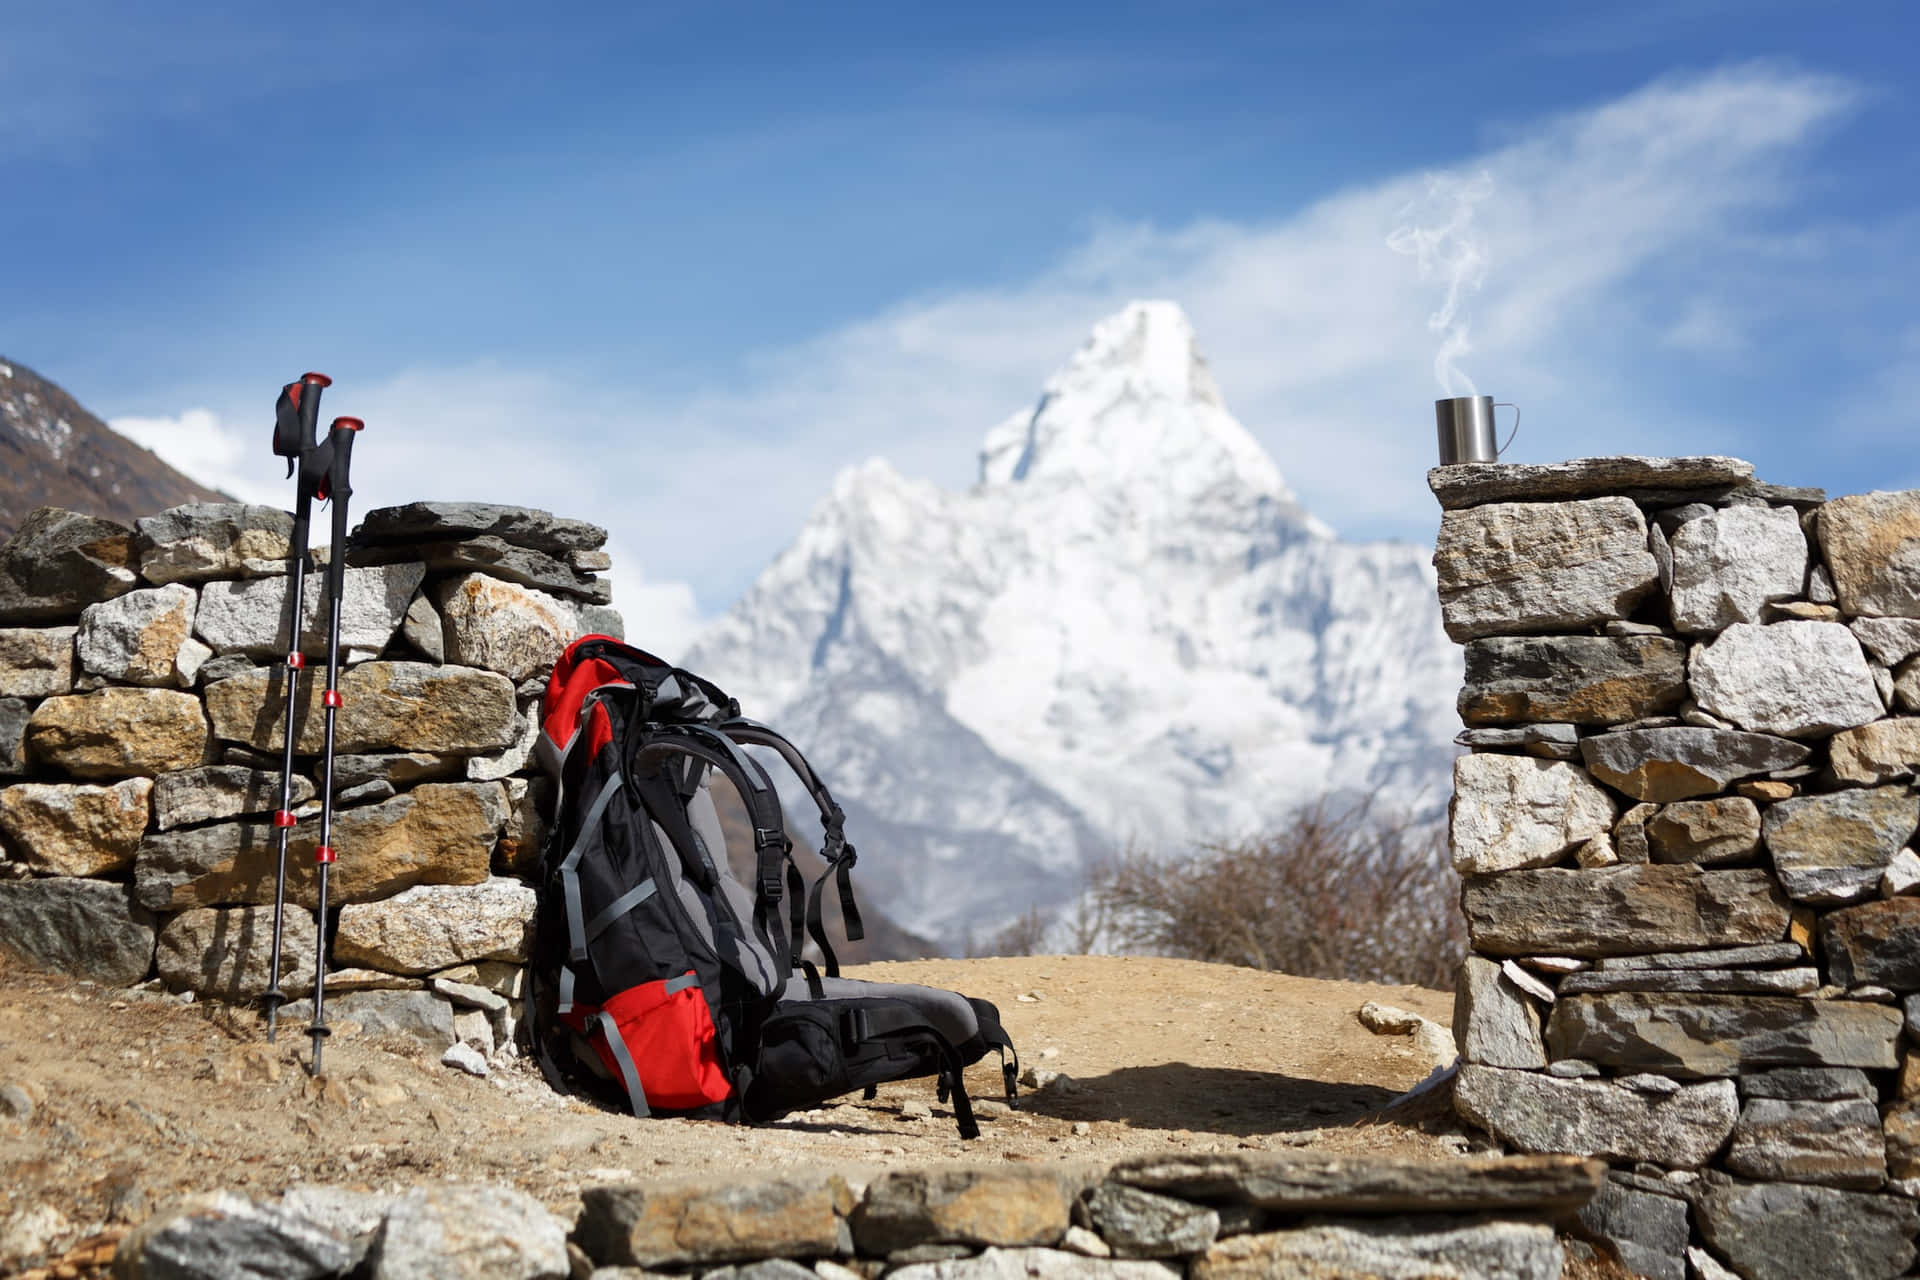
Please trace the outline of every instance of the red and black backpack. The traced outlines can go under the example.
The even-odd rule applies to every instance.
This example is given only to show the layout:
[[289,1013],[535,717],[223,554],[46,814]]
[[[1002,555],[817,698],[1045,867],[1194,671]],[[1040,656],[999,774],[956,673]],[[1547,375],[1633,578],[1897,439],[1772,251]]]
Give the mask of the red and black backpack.
[[[845,840],[843,812],[798,750],[776,731],[741,717],[738,704],[712,683],[608,636],[585,636],[556,661],[543,700],[537,754],[558,785],[554,819],[542,861],[528,997],[533,1042],[542,1068],[555,1088],[582,1087],[644,1116],[664,1114],[763,1122],[884,1081],[935,1075],[965,1138],[978,1135],[961,1072],[991,1049],[999,1052],[1008,1100],[1012,1103],[1018,1062],[992,1003],[933,988],[843,979],[822,923],[821,895],[832,881],[849,940],[863,935],[849,880],[856,850]],[[796,866],[775,784],[748,747],[771,748],[792,770],[820,813],[826,869],[809,888]],[[735,878],[711,789],[718,774],[745,804],[753,843],[753,884]],[[821,967],[801,954],[809,937],[820,951]]]

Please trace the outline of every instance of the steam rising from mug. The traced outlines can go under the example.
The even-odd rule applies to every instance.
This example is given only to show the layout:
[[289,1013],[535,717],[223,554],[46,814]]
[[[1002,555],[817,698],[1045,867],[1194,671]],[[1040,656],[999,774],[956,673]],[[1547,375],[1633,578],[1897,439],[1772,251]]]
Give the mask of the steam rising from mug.
[[1388,236],[1387,245],[1394,252],[1416,257],[1421,280],[1441,279],[1447,287],[1441,306],[1428,317],[1428,328],[1442,337],[1434,363],[1434,373],[1445,397],[1478,395],[1475,384],[1455,363],[1471,349],[1465,299],[1483,283],[1490,260],[1484,239],[1473,227],[1474,207],[1493,193],[1491,173],[1483,171],[1469,179],[1445,174],[1427,175],[1425,197],[1411,201],[1401,210],[1401,218],[1411,219]]

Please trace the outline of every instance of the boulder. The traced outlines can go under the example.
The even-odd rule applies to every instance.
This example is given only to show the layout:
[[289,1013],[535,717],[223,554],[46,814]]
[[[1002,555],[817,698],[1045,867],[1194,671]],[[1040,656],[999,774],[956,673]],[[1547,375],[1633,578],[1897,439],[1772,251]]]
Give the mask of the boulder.
[[[1920,715],[1878,721],[1838,733],[1829,741],[1830,761],[1835,777],[1843,783],[1868,786],[1913,779],[1920,770]],[[1907,677],[1920,687],[1920,668],[1916,668]],[[1906,698],[1906,706],[1913,707],[1916,699]]]
[[[268,906],[227,909],[193,909],[169,918],[160,929],[156,957],[159,976],[174,990],[192,990],[198,995],[238,1003],[254,1000],[269,988],[272,959],[272,909]],[[285,994],[310,992],[315,965],[316,927],[311,912],[290,906],[283,915],[280,987]]]
[[70,693],[74,686],[74,644],[77,628],[72,626],[0,628],[0,696],[19,698],[40,698]]
[[1711,495],[1751,481],[1754,466],[1745,460],[1720,456],[1663,458],[1620,455],[1546,464],[1491,462],[1455,464],[1429,469],[1428,484],[1445,511],[1493,502],[1561,500],[1654,491],[1705,490]]
[[[212,765],[161,775],[154,781],[152,799],[155,826],[160,831],[254,814],[271,813],[279,808],[282,779],[278,773],[241,765]],[[296,807],[311,799],[317,790],[305,777],[291,774],[291,805]]]
[[57,878],[0,882],[0,949],[33,966],[119,988],[143,981],[153,961],[155,934],[153,916],[134,901],[130,885],[93,879]]
[[443,581],[434,591],[444,624],[445,648],[449,661],[499,672],[517,683],[549,669],[561,652],[578,634],[578,619],[571,607],[545,592],[476,572]]
[[1474,955],[1464,961],[1456,987],[1452,1030],[1462,1061],[1518,1069],[1544,1069],[1548,1062],[1542,1037],[1540,1012],[1501,965]]
[[1594,777],[1641,802],[1663,803],[1716,794],[1740,779],[1797,767],[1810,758],[1810,748],[1782,737],[1687,726],[1612,731],[1582,739],[1580,745],[1585,765]]
[[1672,1168],[1697,1168],[1710,1159],[1730,1135],[1739,1113],[1735,1086],[1729,1079],[1683,1086],[1667,1094],[1648,1093],[1607,1081],[1574,1079],[1467,1064],[1461,1068],[1455,1083],[1455,1106],[1462,1116],[1516,1150],[1602,1157],[1622,1161],[1651,1161]]
[[1853,620],[1848,626],[1874,661],[1889,668],[1897,666],[1920,652],[1920,618],[1896,618],[1862,617]]
[[348,905],[342,909],[334,946],[334,960],[403,974],[422,975],[477,960],[525,961],[536,897],[532,888],[511,879],[492,879],[473,886],[420,885],[380,902]]
[[279,1280],[319,1280],[345,1274],[357,1259],[351,1243],[322,1225],[293,1212],[224,1191],[193,1195],[169,1202],[120,1241],[114,1263],[115,1274],[129,1280],[182,1280],[186,1277],[275,1277]]
[[1876,895],[1885,868],[1920,826],[1920,797],[1905,787],[1889,786],[1786,799],[1770,807],[1762,827],[1781,885],[1792,899],[1825,905],[1859,901]]
[[157,588],[133,591],[105,602],[88,606],[82,613],[75,644],[79,661],[87,672],[107,680],[134,685],[191,688],[203,663],[211,656],[211,650],[191,635],[199,596],[192,588],[176,584]]
[[130,867],[148,823],[152,781],[135,777],[111,785],[22,783],[0,790],[0,825],[16,860],[39,870],[67,876],[108,876]]
[[5,544],[0,546],[0,625],[75,621],[86,606],[132,591],[137,584],[133,531],[122,525],[55,507],[41,507],[31,512]]
[[293,520],[290,513],[273,507],[235,503],[200,503],[175,507],[135,521],[135,539],[142,577],[155,584],[280,575],[289,572]]
[[1551,1227],[1538,1223],[1450,1218],[1434,1214],[1386,1220],[1359,1219],[1327,1221],[1264,1233],[1236,1236],[1220,1241],[1190,1265],[1189,1280],[1264,1280],[1268,1277],[1366,1277],[1384,1280],[1446,1280],[1453,1277],[1497,1277],[1501,1280],[1559,1280],[1564,1255]]
[[[384,750],[446,754],[471,754],[509,746],[516,726],[513,684],[497,673],[423,663],[373,661],[346,670],[339,680],[344,705],[336,714],[336,752]],[[285,714],[284,668],[269,668],[215,683],[204,690],[215,736],[266,751],[280,748]],[[324,672],[310,668],[303,674],[296,752],[317,755],[324,744],[324,712],[318,695],[324,688]]]
[[1606,1179],[1596,1195],[1579,1213],[1579,1233],[1610,1248],[1633,1275],[1651,1280],[1687,1280],[1686,1250],[1690,1239],[1687,1205],[1683,1199],[1641,1188],[1616,1177]]
[[1661,636],[1631,635],[1627,636],[1500,636],[1470,641],[1465,647],[1465,683],[1458,699],[1459,715],[1468,725],[1492,725],[1526,721],[1594,725],[1615,724],[1674,711],[1686,697],[1686,649],[1679,641]]
[[1170,1258],[1201,1252],[1211,1246],[1219,1233],[1220,1219],[1216,1210],[1117,1182],[1106,1182],[1095,1188],[1084,1200],[1086,1212],[1095,1229],[1117,1258]]
[[1859,644],[1850,631],[1839,623],[1790,621],[1767,625],[1735,624],[1690,658],[1689,677],[1692,694],[1703,710],[1749,730],[1791,738],[1822,736],[1879,719],[1885,710]]
[[923,1242],[1013,1246],[1055,1244],[1069,1226],[1070,1190],[1062,1178],[1046,1168],[946,1167],[888,1171],[875,1178],[850,1220],[856,1244],[864,1252],[882,1254]]
[[1547,1023],[1546,1040],[1553,1058],[1578,1058],[1618,1068],[1655,1071],[1682,1078],[1734,1075],[1773,1066],[1846,1066],[1888,1070],[1898,1066],[1897,1043],[1902,1019],[1897,1009],[1865,1002],[1766,996],[1656,992],[1621,992],[1568,996],[1557,1001]]
[[1443,514],[1434,560],[1446,631],[1457,642],[1489,635],[1565,630],[1626,617],[1657,584],[1657,567],[1648,546],[1647,527],[1638,507],[1626,497],[1610,497],[1563,503],[1497,503]]
[[0,778],[23,776],[28,770],[28,760],[26,748],[26,730],[31,714],[31,705],[24,700],[13,698],[0,698]]
[[1820,543],[1843,611],[1852,615],[1920,618],[1920,489],[1891,492],[1881,491],[1839,498],[1823,507],[1818,518]]
[[816,1176],[788,1176],[585,1187],[574,1237],[589,1257],[600,1264],[633,1267],[681,1266],[777,1256],[822,1257],[835,1255],[839,1241],[836,1204],[847,1192],[839,1180]]
[[175,690],[109,687],[85,694],[49,698],[36,708],[28,723],[26,737],[31,759],[81,778],[107,779],[155,775],[195,767],[207,761],[210,738],[199,699],[190,693]]
[[1866,984],[1882,985],[1898,991],[1920,991],[1920,897],[1898,897],[1842,909],[1824,916],[1820,923],[1820,939],[1831,981],[1846,988]]
[[567,1225],[530,1195],[510,1186],[438,1184],[414,1188],[392,1202],[367,1254],[367,1280],[563,1280],[571,1273],[566,1245]]
[[1651,861],[1661,863],[1694,863],[1704,865],[1743,861],[1757,850],[1761,835],[1761,818],[1754,801],[1741,797],[1723,797],[1714,799],[1677,802],[1666,806],[1647,826]]
[[[424,784],[384,802],[342,810],[334,816],[333,845],[340,852],[330,874],[331,902],[341,904],[376,901],[417,885],[478,885],[487,879],[492,844],[506,817],[505,795],[499,784]],[[266,823],[230,823],[151,834],[143,843],[134,865],[140,900],[154,910],[178,910],[198,906],[271,903],[277,862],[277,830]],[[286,900],[310,907],[318,904],[313,852],[319,841],[319,820],[310,817],[289,830]]]
[[[194,632],[218,653],[268,657],[282,656],[290,651],[287,596],[290,579],[285,576],[210,583],[203,588]],[[343,582],[341,645],[343,659],[351,663],[372,657],[387,648],[426,572],[420,564],[401,563],[378,567],[346,569]],[[303,593],[301,651],[312,657],[324,657],[328,641],[325,593],[315,579]]]
[[1673,567],[1671,605],[1675,627],[1685,633],[1715,633],[1734,623],[1758,623],[1766,603],[1798,597],[1806,584],[1809,552],[1798,514],[1790,509],[1744,505],[1725,508],[1682,524],[1670,538]]
[[611,585],[607,580],[576,570],[547,553],[512,545],[496,537],[481,536],[458,542],[428,542],[386,546],[356,547],[350,554],[350,564],[373,565],[419,562],[434,574],[473,572],[595,604],[611,603]]
[[1480,753],[1458,757],[1454,763],[1454,798],[1450,810],[1450,846],[1454,868],[1466,874],[1549,865],[1581,843],[1611,828],[1616,812],[1612,799],[1577,766],[1568,763],[1495,753]]
[[1863,1099],[1823,1101],[1764,1098],[1749,1098],[1736,1125],[1723,1166],[1732,1173],[1757,1180],[1793,1182],[1867,1190],[1880,1188],[1888,1172],[1887,1151],[1876,1104]]
[[1920,1224],[1920,1204],[1905,1198],[1787,1182],[1747,1183],[1712,1174],[1704,1178],[1693,1199],[1700,1235],[1747,1280],[1880,1280],[1903,1273],[1915,1260],[1913,1237]]
[[480,503],[418,502],[371,510],[351,538],[355,546],[492,536],[514,545],[555,554],[598,550],[607,542],[607,530],[585,521],[557,517],[543,510]]
[[1622,866],[1590,870],[1557,869],[1523,870],[1467,877],[1461,898],[1474,950],[1484,954],[1519,957],[1548,954],[1590,958],[1668,949],[1726,947],[1780,941],[1786,935],[1791,913],[1772,876],[1762,869],[1706,870],[1690,865]]

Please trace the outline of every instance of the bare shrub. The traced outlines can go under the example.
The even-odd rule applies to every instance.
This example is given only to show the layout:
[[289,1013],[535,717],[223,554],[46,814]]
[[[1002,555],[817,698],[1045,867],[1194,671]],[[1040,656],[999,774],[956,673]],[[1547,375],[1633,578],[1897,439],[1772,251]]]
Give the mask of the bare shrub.
[[1458,907],[1458,883],[1446,857],[1444,833],[1435,826],[1375,816],[1365,804],[1343,809],[1324,801],[1297,811],[1275,830],[1240,841],[1212,843],[1173,857],[1155,857],[1134,849],[1091,876],[1090,893],[1115,943],[1124,948],[1313,977],[1451,988],[1465,948],[1465,924]]
[[1035,906],[987,939],[984,944],[976,944],[970,931],[963,938],[964,954],[970,957],[1010,957],[1035,955],[1043,953],[1054,921],[1053,914]]

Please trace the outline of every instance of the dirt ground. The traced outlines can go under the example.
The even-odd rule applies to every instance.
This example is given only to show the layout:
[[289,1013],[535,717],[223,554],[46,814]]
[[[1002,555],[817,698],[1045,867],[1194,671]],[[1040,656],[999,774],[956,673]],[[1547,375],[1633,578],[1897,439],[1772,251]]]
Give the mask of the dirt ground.
[[497,1066],[486,1080],[465,1076],[404,1041],[376,1041],[339,1025],[318,1080],[303,1070],[309,1043],[296,1026],[268,1046],[257,1014],[216,1005],[182,1005],[21,971],[0,971],[0,1086],[20,1085],[35,1104],[25,1121],[0,1114],[0,1224],[34,1206],[51,1206],[67,1221],[63,1248],[139,1219],[150,1206],[177,1192],[226,1188],[264,1196],[305,1181],[387,1190],[446,1177],[512,1183],[569,1216],[584,1185],[636,1177],[832,1165],[855,1173],[950,1160],[1056,1161],[1166,1149],[1292,1148],[1448,1159],[1478,1144],[1451,1124],[1376,1114],[1431,1070],[1408,1037],[1373,1036],[1355,1018],[1368,999],[1401,1006],[1446,1024],[1452,997],[1426,989],[1318,981],[1178,960],[1078,956],[888,962],[848,969],[849,976],[947,986],[995,1001],[1026,1065],[1067,1074],[1072,1083],[1023,1094],[1017,1112],[990,1104],[1002,1094],[993,1054],[968,1072],[969,1091],[983,1106],[981,1138],[963,1143],[928,1081],[902,1083],[761,1128],[630,1117],[551,1092],[527,1060]]

